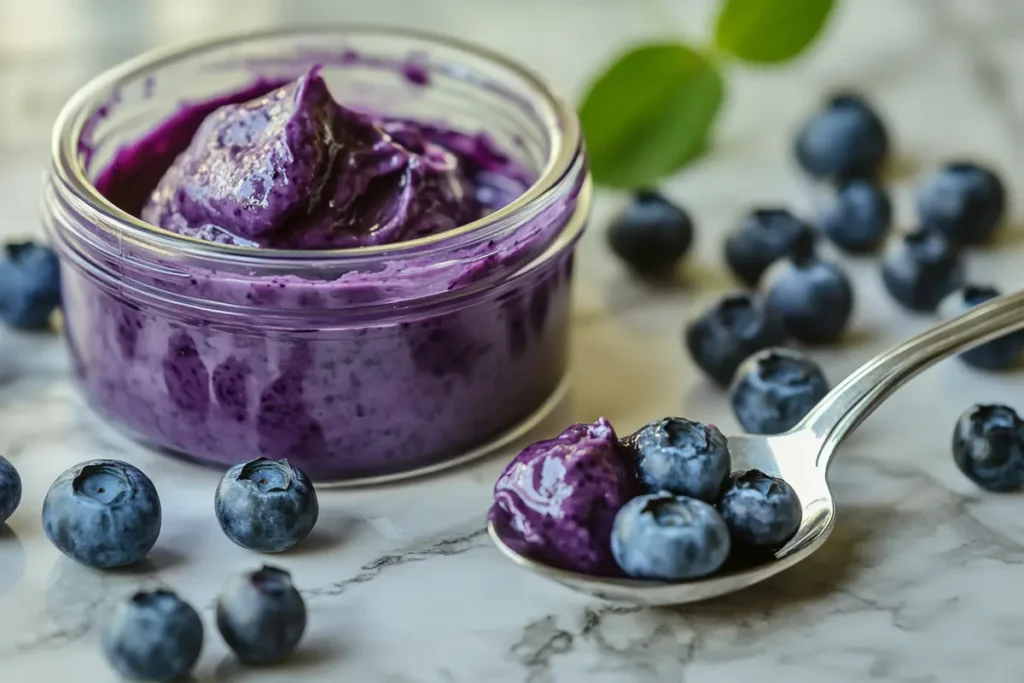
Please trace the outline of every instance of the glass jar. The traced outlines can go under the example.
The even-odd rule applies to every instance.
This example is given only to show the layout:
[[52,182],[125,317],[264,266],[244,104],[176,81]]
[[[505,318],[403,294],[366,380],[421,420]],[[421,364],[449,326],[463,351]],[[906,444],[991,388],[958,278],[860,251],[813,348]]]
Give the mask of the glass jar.
[[[65,330],[76,372],[88,403],[109,421],[141,441],[205,463],[226,466],[260,456],[289,459],[316,480],[345,483],[373,481],[438,469],[483,453],[521,433],[555,404],[566,373],[572,255],[589,213],[590,183],[576,114],[528,70],[480,48],[422,33],[366,27],[330,28],[250,34],[142,56],[88,83],[64,108],[54,128],[52,167],[43,194],[43,222],[62,263]],[[339,102],[395,117],[442,123],[465,133],[483,133],[538,179],[517,200],[480,220],[447,232],[391,245],[320,251],[257,249],[197,240],[144,223],[116,200],[116,183],[100,192],[98,179],[117,171],[113,160],[135,155],[131,181],[154,184],[191,136],[146,136],[160,126],[170,132],[185,103],[208,103],[262,81],[292,80],[316,64]]]

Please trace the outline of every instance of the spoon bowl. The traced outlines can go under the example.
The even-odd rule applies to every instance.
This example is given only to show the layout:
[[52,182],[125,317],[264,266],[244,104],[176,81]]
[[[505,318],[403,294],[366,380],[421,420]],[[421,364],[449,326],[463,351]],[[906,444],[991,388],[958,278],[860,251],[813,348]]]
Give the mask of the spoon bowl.
[[[503,541],[497,527],[489,522],[487,532],[499,551],[522,568],[581,593],[609,601],[646,606],[685,604],[735,592],[770,578],[808,557],[826,541],[834,526],[836,507],[827,483],[828,469],[838,445],[883,401],[910,378],[940,360],[1024,327],[1024,292],[994,298],[870,360],[840,383],[791,431],[774,436],[738,435],[727,438],[734,471],[756,469],[787,481],[796,492],[802,507],[802,522],[793,538],[764,562],[747,568],[727,570],[697,580],[674,582],[596,576],[560,569],[520,554]],[[773,353],[788,353],[777,348]]]

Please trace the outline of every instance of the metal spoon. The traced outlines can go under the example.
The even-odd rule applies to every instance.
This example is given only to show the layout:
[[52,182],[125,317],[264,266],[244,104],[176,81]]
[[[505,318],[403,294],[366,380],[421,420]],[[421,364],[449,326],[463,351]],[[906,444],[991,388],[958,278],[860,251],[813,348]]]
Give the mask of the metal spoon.
[[503,542],[492,523],[487,526],[490,537],[503,554],[523,568],[582,593],[611,601],[653,606],[694,602],[738,591],[775,575],[807,558],[824,543],[834,527],[836,505],[825,478],[837,446],[892,393],[911,378],[938,361],[1024,327],[1024,292],[994,298],[873,358],[841,382],[791,431],[775,436],[740,435],[728,437],[734,471],[755,468],[786,480],[795,489],[802,504],[802,522],[794,538],[775,554],[775,560],[747,569],[686,582],[668,582],[600,577],[558,569],[520,555]]

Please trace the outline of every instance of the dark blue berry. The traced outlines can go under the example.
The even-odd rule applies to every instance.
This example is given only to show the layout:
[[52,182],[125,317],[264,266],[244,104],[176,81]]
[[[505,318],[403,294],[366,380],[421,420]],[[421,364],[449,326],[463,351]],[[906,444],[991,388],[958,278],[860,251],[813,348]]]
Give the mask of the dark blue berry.
[[775,550],[781,547],[794,536],[799,527],[802,516],[801,504],[793,488],[780,478],[770,476],[758,470],[750,470],[733,475],[717,507],[730,532],[734,547],[744,547],[760,550]]
[[286,460],[259,459],[234,466],[226,472],[217,489],[215,499],[216,515],[222,529],[229,539],[244,548],[268,553],[281,552],[289,549],[308,536],[317,521],[319,510],[317,497],[310,479],[299,469],[294,467]]
[[887,191],[875,182],[863,179],[855,179],[840,186],[823,208],[818,218],[819,226],[825,235],[842,250],[856,254],[873,251],[880,246],[888,235],[892,224],[892,204]]
[[[986,370],[998,370],[1016,367],[1024,350],[1024,331],[1016,331],[982,344],[960,354],[959,358],[969,365]],[[942,312],[948,317],[953,317],[976,305],[997,297],[1001,294],[998,289],[992,286],[976,285],[968,285],[951,294],[941,305]]]
[[0,525],[9,519],[18,507],[22,496],[22,483],[18,472],[8,460],[0,456]]
[[718,512],[711,505],[699,500],[662,492],[637,497],[628,502],[616,515],[611,541],[613,555],[620,567],[630,577],[669,580],[692,579],[708,575],[719,569],[728,557],[730,549],[729,531]]
[[771,313],[758,296],[747,293],[733,293],[725,296],[711,306],[685,328],[685,341],[690,354],[696,364],[714,381],[722,386],[728,386],[741,362],[755,352],[769,347],[782,345],[786,339],[785,330],[777,315]]
[[802,353],[787,349],[770,349],[755,354],[740,367],[731,392],[731,404],[735,414],[743,429],[752,434],[777,434],[787,431],[796,425],[829,392],[828,384],[818,364]]
[[813,177],[840,180],[876,176],[888,155],[889,141],[885,127],[880,117],[861,97],[851,94],[839,94],[830,99],[824,108],[808,120],[798,133],[795,148],[796,157],[802,168]]
[[748,286],[755,286],[770,266],[781,258],[797,254],[809,254],[814,250],[815,234],[812,228],[784,208],[755,209],[747,214],[735,231],[728,236],[725,243],[725,255],[727,263],[734,274]]
[[917,208],[923,225],[941,231],[952,241],[962,245],[977,244],[988,240],[999,226],[1005,214],[1007,201],[1005,187],[997,175],[990,169],[967,162],[953,162],[942,167],[929,178],[921,189],[918,197]]
[[1016,490],[1024,487],[1024,422],[1012,408],[1001,405],[974,405],[962,414],[957,423],[953,434],[952,447],[954,459],[960,470],[969,478],[983,488],[998,492]]
[[647,425],[626,439],[626,443],[634,450],[639,475],[647,489],[654,492],[662,491],[712,502],[718,499],[731,469],[731,461],[726,438],[715,426],[673,417],[667,417]]
[[247,573],[231,581],[219,597],[216,607],[217,625],[226,643],[244,664],[267,664],[281,661],[290,655],[297,647],[305,631],[307,620],[307,611],[303,599],[292,583],[290,573],[278,568],[265,566],[258,570]]
[[190,675],[201,653],[204,631],[201,619],[195,609],[168,590],[140,591],[118,605],[102,636],[102,648],[108,662],[125,679],[163,682],[183,680]]
[[634,271],[645,276],[661,276],[671,272],[689,249],[693,241],[694,227],[689,214],[654,191],[644,191],[637,194],[619,217],[612,224],[607,237],[612,250]]
[[148,477],[132,465],[116,460],[94,460],[76,466],[62,473],[51,486],[44,500],[42,514],[43,528],[50,541],[65,555],[85,565],[97,568],[113,568],[137,563],[146,557],[156,542],[161,528],[161,506],[157,491]]
[[10,326],[23,329],[40,329],[48,326],[51,315],[61,302],[59,261],[51,248],[31,242],[6,243],[0,259],[0,318]]
[[837,264],[811,256],[791,260],[773,271],[767,285],[767,308],[782,321],[787,333],[795,339],[812,344],[826,344],[836,341],[846,329],[853,311],[853,289],[847,276]]
[[896,238],[885,251],[882,264],[882,275],[886,289],[897,302],[910,310],[926,312],[934,311],[941,301],[963,283],[964,268],[956,246],[939,231],[922,228]]

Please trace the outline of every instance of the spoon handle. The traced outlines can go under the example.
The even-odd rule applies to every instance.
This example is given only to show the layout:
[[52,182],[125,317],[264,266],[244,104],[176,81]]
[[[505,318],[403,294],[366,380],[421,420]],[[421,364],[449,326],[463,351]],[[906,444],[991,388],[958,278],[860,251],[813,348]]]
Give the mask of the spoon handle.
[[822,441],[817,466],[826,470],[839,443],[858,426],[889,396],[912,377],[940,360],[1024,327],[1024,291],[995,298],[971,308],[959,316],[934,327],[875,357],[853,372],[830,392],[791,432],[810,430],[818,440]]

